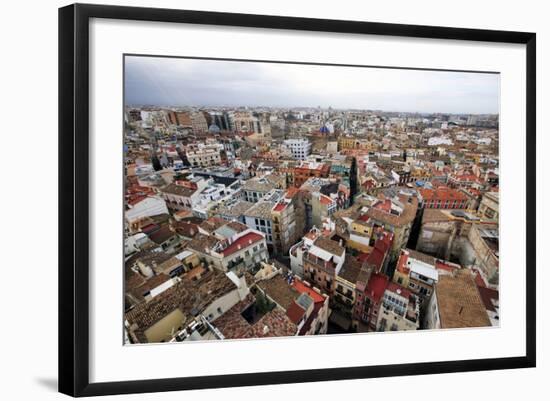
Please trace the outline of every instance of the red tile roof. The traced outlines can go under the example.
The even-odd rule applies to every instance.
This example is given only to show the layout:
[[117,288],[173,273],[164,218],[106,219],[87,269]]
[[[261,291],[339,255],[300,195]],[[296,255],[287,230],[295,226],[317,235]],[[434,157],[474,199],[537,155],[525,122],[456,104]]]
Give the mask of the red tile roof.
[[388,277],[382,274],[377,273],[373,273],[370,277],[369,281],[365,290],[366,295],[370,297],[374,302],[379,302],[386,288],[389,281]]
[[384,232],[381,237],[377,239],[372,250],[368,256],[366,260],[368,265],[373,266],[378,272],[382,268],[385,258],[393,242],[393,233]]
[[273,210],[276,212],[279,212],[285,209],[287,205],[286,203],[282,202],[276,204]]
[[420,188],[419,191],[425,201],[433,201],[431,200],[440,201],[455,200],[460,201],[468,199],[466,195],[460,191],[445,186],[441,186],[435,189]]
[[299,305],[295,302],[293,301],[291,305],[288,308],[286,312],[287,315],[294,324],[298,324],[303,317],[305,313],[305,310]]
[[297,291],[301,293],[305,293],[313,299],[315,303],[321,303],[325,301],[325,297],[319,293],[303,283],[302,281],[298,280],[294,280],[292,284],[292,285]]
[[222,251],[223,255],[226,256],[230,255],[238,251],[247,247],[264,239],[262,235],[254,232],[250,232],[239,238]]
[[409,299],[411,295],[411,292],[407,289],[393,282],[388,282],[388,286],[387,284],[386,290],[393,292],[407,299]]

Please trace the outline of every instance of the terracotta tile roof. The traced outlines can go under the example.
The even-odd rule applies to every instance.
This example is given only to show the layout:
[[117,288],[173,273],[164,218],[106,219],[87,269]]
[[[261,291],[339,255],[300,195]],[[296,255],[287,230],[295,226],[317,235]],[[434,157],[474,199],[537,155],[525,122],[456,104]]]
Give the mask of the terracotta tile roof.
[[219,217],[214,216],[202,222],[199,226],[200,228],[210,234],[211,234],[217,229],[227,224],[227,221]]
[[197,189],[193,189],[172,183],[164,187],[161,191],[164,193],[176,195],[185,197],[189,197],[195,193]]
[[257,322],[251,324],[240,314],[256,301],[253,295],[249,294],[246,298],[227,311],[221,316],[212,322],[222,333],[226,339],[258,338],[265,337],[269,337],[292,336],[296,335],[297,327],[285,313],[278,308],[276,308],[262,316]]
[[297,327],[284,312],[277,308],[267,313],[255,324],[251,326],[249,330],[242,335],[242,338],[251,338],[276,337],[293,336],[297,334]]
[[198,233],[187,245],[188,249],[197,251],[201,253],[206,254],[210,248],[211,249],[218,243],[218,239],[212,236]]
[[135,272],[130,269],[126,269],[127,275],[126,273],[125,282],[125,291],[127,292],[137,288],[145,284],[146,280],[147,279],[140,274]]
[[445,186],[441,186],[435,189],[420,188],[419,191],[425,201],[443,201],[441,202],[450,201],[465,201],[469,199],[463,192]]
[[351,283],[355,284],[359,275],[362,266],[362,262],[357,258],[351,255],[352,254],[347,254],[343,265],[338,275],[345,280]]
[[149,238],[154,242],[158,244],[161,244],[168,240],[176,235],[168,225],[167,225],[162,226],[162,227],[150,234],[149,233]]
[[149,302],[144,302],[136,306],[125,314],[125,316],[131,326],[136,325],[135,333],[141,340],[145,339],[143,332],[160,320],[178,308],[182,312],[184,317],[183,326],[188,325],[194,318],[194,313],[200,313],[215,300],[228,293],[236,289],[235,285],[224,273],[217,271],[210,271],[197,281],[191,280],[184,280],[171,287],[154,298]]
[[412,222],[416,216],[416,212],[418,207],[418,199],[414,196],[410,198],[412,203],[409,203],[407,199],[404,203],[400,196],[400,200],[404,205],[404,210],[400,215],[396,215],[374,207],[369,208],[366,214],[370,217],[376,220],[398,227],[403,226]]
[[191,222],[185,221],[179,221],[181,222],[176,222],[174,223],[174,227],[176,231],[178,234],[187,238],[192,238],[198,234],[198,225],[195,224]]
[[415,259],[435,267],[436,263],[436,258],[430,255],[414,250],[408,248],[404,249],[408,252],[410,258]]
[[143,293],[145,293],[159,286],[167,281],[171,279],[170,276],[161,273],[149,278],[143,286],[139,287],[139,290]]
[[297,303],[293,301],[288,308],[286,312],[287,315],[294,324],[298,324],[301,321],[305,314],[305,310],[299,305]]
[[214,320],[212,324],[221,331],[225,338],[229,339],[242,338],[243,333],[249,329],[249,323],[242,317],[241,313],[252,304],[256,301],[252,294],[248,294],[245,299],[239,302],[227,311],[221,316]]
[[436,292],[439,312],[442,328],[482,327],[487,326],[491,326],[488,316],[472,274],[469,269],[462,269],[457,271],[455,275],[441,275],[436,286]]
[[272,299],[283,308],[287,310],[290,306],[300,294],[300,292],[290,285],[284,277],[280,275],[277,275],[272,278],[267,280],[263,280],[257,283],[257,285],[261,290],[265,292],[268,297]]
[[344,253],[345,249],[341,246],[337,242],[327,238],[323,237],[319,237],[314,241],[314,245],[334,255],[340,256]]

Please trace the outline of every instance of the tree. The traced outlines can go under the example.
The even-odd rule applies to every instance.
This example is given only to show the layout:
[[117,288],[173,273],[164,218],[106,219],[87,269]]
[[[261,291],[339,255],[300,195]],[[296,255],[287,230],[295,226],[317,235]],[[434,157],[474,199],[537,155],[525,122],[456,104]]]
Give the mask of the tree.
[[155,171],[159,171],[162,170],[162,166],[159,159],[157,155],[153,155],[151,159],[152,164]]
[[350,172],[350,205],[353,205],[355,196],[358,192],[357,171],[357,162],[356,157],[353,157],[351,161]]

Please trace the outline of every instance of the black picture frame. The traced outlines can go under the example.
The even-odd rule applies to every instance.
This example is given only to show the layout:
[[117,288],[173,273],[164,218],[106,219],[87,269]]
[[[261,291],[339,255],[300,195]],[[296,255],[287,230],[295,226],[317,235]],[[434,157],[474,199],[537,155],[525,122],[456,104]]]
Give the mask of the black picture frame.
[[[242,14],[81,4],[74,4],[59,9],[59,342],[59,391],[72,396],[87,396],[274,384],[352,379],[535,367],[536,362],[536,236],[535,232],[536,222],[536,154],[536,33],[423,26]],[[89,265],[89,203],[88,100],[89,22],[91,18],[149,21],[310,31],[493,42],[522,44],[526,45],[526,142],[527,146],[526,203],[526,318],[526,355],[519,357],[452,361],[259,373],[95,383],[89,382]]]

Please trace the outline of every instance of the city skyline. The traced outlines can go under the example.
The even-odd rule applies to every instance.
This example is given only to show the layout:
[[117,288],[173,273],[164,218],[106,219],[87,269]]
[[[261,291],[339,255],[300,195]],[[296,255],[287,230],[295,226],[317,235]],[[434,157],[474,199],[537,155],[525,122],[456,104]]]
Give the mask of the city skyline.
[[156,57],[125,56],[125,104],[183,107],[222,107],[321,108],[379,110],[408,113],[485,114],[499,114],[500,74],[488,73],[438,71],[368,67],[351,67],[295,64]]

